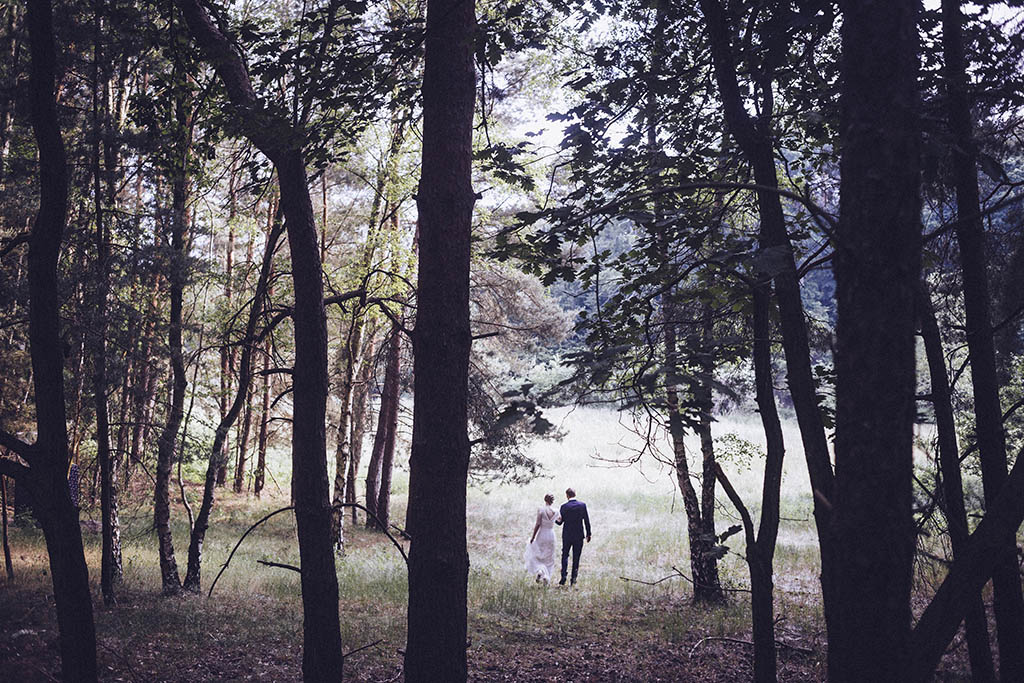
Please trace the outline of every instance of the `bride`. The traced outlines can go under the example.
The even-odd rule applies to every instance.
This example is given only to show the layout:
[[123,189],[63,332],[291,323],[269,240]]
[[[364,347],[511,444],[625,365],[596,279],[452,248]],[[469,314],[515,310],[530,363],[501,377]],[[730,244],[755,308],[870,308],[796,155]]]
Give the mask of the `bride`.
[[527,548],[525,558],[526,570],[535,577],[536,582],[542,582],[548,584],[554,570],[555,556],[555,543],[554,524],[559,514],[552,507],[555,497],[551,494],[546,494],[544,498],[545,503],[543,507],[538,508],[535,525],[531,537],[530,543]]

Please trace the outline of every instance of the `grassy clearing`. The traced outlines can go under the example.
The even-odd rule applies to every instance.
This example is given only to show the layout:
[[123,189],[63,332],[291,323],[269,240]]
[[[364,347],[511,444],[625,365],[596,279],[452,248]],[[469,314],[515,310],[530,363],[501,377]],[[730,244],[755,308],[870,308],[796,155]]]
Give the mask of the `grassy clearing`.
[[[713,638],[749,639],[749,608],[745,593],[737,592],[722,608],[695,607],[689,603],[690,585],[676,577],[652,586],[623,581],[621,577],[653,582],[680,570],[689,575],[685,520],[672,469],[649,458],[625,467],[607,461],[628,460],[639,444],[613,411],[579,408],[552,410],[548,415],[567,436],[561,440],[534,443],[531,453],[545,466],[542,476],[524,487],[496,486],[470,489],[467,511],[469,520],[471,665],[474,680],[743,680],[750,676],[749,646]],[[96,595],[100,658],[110,680],[165,681],[230,680],[298,681],[302,623],[298,576],[294,572],[258,565],[258,560],[298,565],[294,523],[290,514],[278,515],[245,541],[211,597],[162,598],[147,492],[139,489],[136,504],[123,506],[125,582],[120,605],[104,609]],[[337,561],[345,650],[383,641],[347,660],[347,672],[354,680],[383,681],[399,675],[405,636],[406,576],[402,558],[381,535],[346,526],[347,550]],[[780,671],[784,680],[817,680],[822,677],[823,627],[817,578],[818,562],[806,471],[795,426],[787,423],[787,462],[783,485],[782,524],[776,562],[779,638],[816,654],[780,650]],[[42,535],[32,527],[19,527],[12,538],[18,582],[0,585],[0,680],[41,680],[56,674],[55,628]],[[594,530],[593,542],[584,548],[579,586],[574,590],[538,587],[521,567],[536,508],[549,491],[561,502],[565,487],[572,485],[589,508]],[[208,587],[237,539],[254,520],[288,502],[271,484],[273,495],[261,501],[223,491],[215,510],[204,550],[204,587]],[[761,484],[761,464],[727,461],[723,466],[756,516]],[[748,584],[741,534],[729,539],[732,552],[720,563],[723,582],[738,589]],[[715,429],[760,444],[760,426],[756,416],[726,417]],[[403,521],[409,474],[400,464],[394,483],[394,520]],[[174,510],[174,539],[179,562],[184,563],[188,541],[186,516],[180,507]],[[98,585],[99,536],[86,536],[91,576]],[[719,495],[719,529],[739,521],[723,495]],[[98,511],[85,511],[82,517],[98,517]]]

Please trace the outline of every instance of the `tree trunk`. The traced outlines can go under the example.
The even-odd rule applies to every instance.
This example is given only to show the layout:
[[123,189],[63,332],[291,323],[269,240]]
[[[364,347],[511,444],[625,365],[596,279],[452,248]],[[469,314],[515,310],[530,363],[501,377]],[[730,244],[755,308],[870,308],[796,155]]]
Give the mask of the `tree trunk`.
[[910,657],[910,596],[915,534],[911,511],[912,445],[915,410],[915,292],[920,278],[920,238],[917,1],[893,0],[887,3],[843,2],[842,51],[840,220],[836,236],[835,272],[837,308],[836,347],[836,479],[832,532],[836,540],[837,580],[824,608],[832,617],[827,668],[831,681],[908,680]]
[[[272,336],[268,335],[263,347],[262,378],[262,391],[260,421],[257,449],[257,463],[254,472],[254,481],[253,486],[255,497],[260,498],[265,483],[266,463],[266,457],[269,434],[270,408],[270,362],[272,347]],[[268,218],[267,235],[272,234],[274,223],[280,219],[279,212],[279,203],[275,198],[268,202]],[[267,289],[267,302],[273,301],[274,293],[274,263],[271,259],[270,268],[270,279]]]
[[408,641],[405,656],[406,682],[466,681],[468,551],[466,544],[466,489],[470,450],[467,426],[468,363],[471,340],[469,313],[469,273],[471,222],[475,195],[471,185],[472,141],[475,83],[474,60],[475,7],[473,0],[427,0],[423,104],[422,165],[417,200],[420,230],[417,316],[413,335],[415,399],[407,528],[412,539],[409,555]]
[[[951,394],[939,329],[926,283],[921,282],[917,292],[921,332],[930,373],[931,397],[935,412],[942,491],[942,508],[947,521],[954,559],[965,553],[969,530],[964,500],[955,422],[951,400]],[[996,680],[990,643],[987,616],[982,596],[979,592],[968,609],[965,618],[965,629],[973,681],[979,683]]]
[[774,683],[777,678],[773,594],[773,561],[779,525],[782,470],[785,452],[783,433],[774,395],[774,384],[771,361],[771,301],[770,280],[766,277],[756,283],[753,290],[753,362],[755,374],[756,401],[766,440],[765,472],[763,481],[760,523],[755,544],[748,543],[746,556],[751,575],[751,601],[755,680],[759,683]]
[[238,376],[238,387],[229,408],[216,427],[205,479],[203,497],[192,528],[188,554],[188,562],[184,588],[193,592],[199,592],[201,587],[201,569],[202,549],[209,523],[209,517],[215,501],[215,490],[220,470],[228,456],[227,435],[245,404],[251,381],[252,358],[255,348],[257,324],[263,311],[266,293],[272,269],[272,262],[282,228],[281,223],[276,223],[268,236],[257,284],[247,320]]
[[42,528],[46,540],[58,622],[62,675],[65,681],[97,681],[97,670],[92,603],[77,508],[72,504],[66,474],[70,463],[64,393],[63,362],[58,292],[58,264],[68,205],[68,172],[55,99],[56,55],[51,5],[48,0],[28,0],[27,13],[31,59],[29,89],[32,124],[38,149],[40,180],[39,208],[30,233],[28,259],[29,293],[29,335],[36,409],[37,443],[18,452],[29,464],[29,468],[19,468],[19,483],[32,491],[33,511]]
[[[719,0],[701,0],[700,5],[706,20],[717,82],[729,131],[752,167],[756,183],[769,189],[757,192],[758,210],[761,222],[759,240],[761,249],[775,249],[782,261],[782,267],[774,274],[775,294],[778,305],[783,347],[786,360],[788,384],[799,426],[813,494],[815,522],[819,541],[823,601],[829,603],[835,579],[835,548],[830,526],[834,479],[828,445],[818,403],[811,363],[807,329],[793,252],[779,195],[770,189],[778,186],[771,136],[771,120],[773,113],[772,89],[769,74],[764,74],[769,85],[764,88],[764,100],[760,104],[761,116],[755,121],[747,113],[739,86],[728,21]],[[826,629],[831,635],[832,613],[825,611]]]
[[331,508],[326,464],[327,334],[316,227],[301,148],[291,146],[302,136],[286,122],[265,112],[254,94],[245,64],[231,41],[220,31],[197,0],[177,0],[194,38],[226,87],[229,98],[250,139],[272,161],[277,172],[281,206],[288,235],[291,256],[294,296],[293,319],[295,350],[293,370],[292,480],[300,555],[304,620],[303,675],[306,681],[336,681],[342,676],[343,664],[338,607],[338,586],[331,540]]
[[[336,466],[333,493],[333,506],[339,506],[345,502],[345,490],[347,478],[347,470],[352,451],[351,438],[352,404],[355,379],[361,354],[361,348],[365,318],[359,306],[355,304],[350,322],[346,342],[338,350],[338,372],[340,376],[338,395],[340,406],[338,422],[335,461]],[[339,550],[343,547],[343,528],[344,508],[335,507],[332,517],[332,535]]]
[[991,576],[995,567],[1006,558],[1005,536],[1010,532],[1019,529],[1024,518],[1024,452],[1019,452],[1006,482],[965,544],[965,552],[953,562],[937,592],[915,625],[911,641],[912,668],[905,680],[922,683],[932,680],[935,668],[948,647],[965,615]]
[[95,272],[97,287],[94,300],[95,316],[92,345],[93,389],[96,429],[97,457],[101,482],[101,526],[102,540],[101,563],[101,587],[104,603],[109,606],[116,603],[115,589],[122,576],[120,537],[117,504],[117,460],[111,452],[108,395],[108,384],[106,367],[107,307],[109,292],[108,238],[104,218],[103,200],[104,194],[101,166],[101,139],[103,135],[103,125],[101,121],[101,64],[103,60],[100,38],[102,34],[102,3],[97,1],[94,8],[94,68],[92,81],[93,171],[94,210],[96,255]]
[[180,89],[175,95],[175,111],[178,129],[174,132],[178,137],[170,174],[172,203],[170,219],[172,256],[169,268],[170,293],[169,348],[172,374],[171,401],[165,425],[158,439],[158,454],[155,491],[154,522],[158,538],[163,594],[172,595],[180,591],[181,583],[176,562],[170,525],[170,498],[169,487],[178,434],[183,419],[186,382],[182,340],[183,316],[183,293],[187,278],[186,267],[187,250],[185,246],[187,223],[188,160],[192,141],[191,108],[188,103],[189,93]]
[[0,515],[2,515],[2,541],[6,574],[8,582],[13,582],[15,578],[10,551],[7,512],[7,477],[0,474]]
[[[352,442],[352,451],[346,483],[345,502],[349,504],[356,504],[356,486],[368,417],[368,409],[370,389],[370,384],[373,380],[376,343],[374,337],[376,331],[372,328],[366,332],[367,340],[364,346],[359,375],[353,395]],[[358,523],[358,509],[352,506],[351,511],[353,525]]]
[[385,439],[381,456],[381,475],[377,503],[375,507],[382,531],[387,531],[390,524],[390,504],[391,486],[400,401],[400,350],[401,344],[400,331],[396,326],[392,331],[388,349],[383,391],[387,399],[388,410]]
[[[236,213],[234,178],[234,169],[232,169],[232,176],[229,183],[229,208],[228,225],[229,231],[225,259],[225,276],[224,297],[225,303],[230,310],[233,296],[233,256],[235,243],[234,224]],[[234,347],[226,339],[220,350],[221,371],[220,380],[221,387],[220,402],[220,419],[223,423],[229,409],[229,398],[232,392],[235,354]],[[225,433],[223,446],[225,457],[219,459],[215,474],[217,487],[226,485],[227,471],[227,459],[226,454],[230,452],[230,435]]]
[[[986,269],[985,242],[977,177],[976,146],[973,135],[962,32],[963,19],[959,1],[943,0],[942,9],[946,96],[948,124],[955,143],[951,147],[953,162],[951,166],[956,193],[958,222],[956,232],[960,250],[966,324],[966,337],[969,350],[978,446],[986,505],[993,501],[1007,477],[1007,458],[991,319],[988,277]],[[993,571],[993,601],[999,649],[1000,675],[1001,680],[1024,680],[1024,596],[1016,550],[1016,533],[1005,536],[1006,550],[1003,561]]]
[[379,497],[382,461],[387,432],[389,409],[386,391],[382,391],[377,423],[370,459],[367,468],[365,483],[365,500],[367,511],[366,528],[377,528],[373,518],[377,513],[377,504]]

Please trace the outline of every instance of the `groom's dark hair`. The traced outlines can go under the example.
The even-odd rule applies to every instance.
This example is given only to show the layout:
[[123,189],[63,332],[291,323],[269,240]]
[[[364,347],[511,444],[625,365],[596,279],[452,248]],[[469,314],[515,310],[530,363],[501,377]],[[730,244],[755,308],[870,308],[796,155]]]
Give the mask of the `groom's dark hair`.
[[576,494],[573,488],[567,488],[566,491],[566,495],[571,498],[575,497],[577,495]]

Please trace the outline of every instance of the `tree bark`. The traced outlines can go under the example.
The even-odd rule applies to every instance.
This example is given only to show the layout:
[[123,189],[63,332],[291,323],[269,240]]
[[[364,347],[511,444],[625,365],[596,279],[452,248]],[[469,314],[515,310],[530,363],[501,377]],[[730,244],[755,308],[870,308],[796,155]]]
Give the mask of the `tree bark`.
[[1004,561],[1007,550],[1004,540],[1008,532],[1019,529],[1024,518],[1024,453],[1020,451],[1004,485],[967,541],[964,553],[954,561],[938,590],[913,629],[911,643],[912,666],[905,680],[923,683],[931,680],[935,669],[953,638],[962,620],[998,564]]
[[[356,503],[356,486],[368,418],[368,410],[370,387],[374,372],[374,363],[376,351],[375,331],[372,327],[367,333],[367,341],[364,345],[363,358],[360,364],[360,370],[353,397],[352,440],[352,453],[346,483],[345,503],[350,504]],[[356,507],[351,507],[352,524],[358,524],[358,511]]]
[[420,230],[417,317],[413,335],[415,399],[407,528],[412,538],[409,556],[408,638],[405,659],[406,682],[466,681],[468,551],[466,544],[466,489],[470,450],[467,426],[468,365],[471,340],[469,313],[469,271],[471,224],[475,195],[471,185],[472,141],[475,83],[474,58],[475,9],[473,0],[427,0],[423,105],[423,134],[421,176],[417,197]]
[[866,3],[843,1],[840,132],[841,152],[840,220],[836,238],[835,272],[837,308],[836,347],[836,476],[832,530],[836,545],[836,583],[824,606],[832,621],[829,641],[828,670],[831,681],[908,680],[910,659],[910,590],[916,535],[911,512],[912,444],[915,409],[915,292],[920,278],[920,204],[917,1],[912,0]]
[[15,576],[10,551],[7,512],[7,477],[0,474],[0,515],[2,515],[2,539],[5,569],[8,582],[14,582]]
[[65,681],[97,681],[97,670],[92,603],[77,508],[72,504],[66,475],[70,461],[66,420],[58,291],[58,264],[68,205],[68,172],[55,98],[56,52],[50,0],[28,0],[27,19],[31,55],[29,89],[31,119],[38,150],[40,181],[39,208],[30,233],[28,259],[29,295],[29,332],[36,412],[37,440],[31,447],[20,444],[19,455],[28,462],[29,468],[18,468],[19,482],[31,491],[33,513],[41,525],[47,544],[59,632],[62,676]]
[[746,557],[751,574],[752,629],[754,645],[754,678],[759,683],[772,683],[777,680],[777,670],[774,622],[773,585],[773,562],[780,519],[780,505],[782,474],[785,451],[783,434],[774,394],[774,383],[771,361],[771,301],[770,280],[766,277],[756,281],[753,290],[753,354],[756,401],[766,440],[766,454],[759,529],[753,545],[748,538]]
[[95,268],[96,288],[94,304],[95,316],[92,345],[93,389],[96,429],[97,457],[101,482],[101,590],[105,605],[113,605],[116,601],[116,586],[121,582],[122,572],[120,538],[117,504],[117,460],[111,452],[106,357],[107,350],[109,281],[109,249],[103,204],[104,192],[101,165],[101,140],[104,136],[101,115],[101,67],[103,56],[100,42],[102,33],[102,1],[97,1],[94,8],[94,39],[92,93],[94,219],[96,258]]
[[[357,303],[353,308],[346,341],[338,351],[338,369],[340,380],[338,395],[340,407],[337,429],[337,435],[335,459],[335,474],[333,494],[333,506],[339,506],[345,502],[345,491],[347,479],[347,470],[351,457],[351,429],[354,385],[360,359],[365,318]],[[335,507],[332,517],[332,536],[338,549],[343,547],[343,528],[344,508]]]
[[[958,0],[942,0],[942,15],[947,117],[954,143],[951,147],[953,162],[951,166],[956,194],[958,221],[956,231],[960,251],[967,339],[970,361],[978,446],[986,505],[993,501],[1007,477],[1007,458],[990,310],[990,300],[985,251],[985,239],[977,177],[976,144],[974,140],[962,32],[963,18]],[[1024,680],[1024,596],[1017,556],[1016,534],[1008,533],[1004,539],[1007,551],[1001,554],[1003,560],[993,571],[993,601],[999,649],[1000,677],[1004,680]]]
[[[163,594],[169,595],[177,594],[181,588],[170,525],[170,478],[175,457],[178,434],[183,419],[186,384],[182,337],[183,327],[183,295],[187,278],[186,265],[187,258],[186,239],[187,224],[188,162],[192,141],[191,108],[188,102],[189,94],[179,85],[174,104],[177,127],[176,147],[170,169],[171,198],[170,227],[171,262],[169,268],[170,317],[168,331],[168,344],[171,366],[171,399],[165,424],[158,439],[154,510],[154,524],[157,531]],[[177,78],[181,78],[180,65],[176,64]]]
[[[969,530],[964,500],[955,422],[951,399],[951,394],[938,325],[926,284],[921,281],[917,293],[921,332],[929,368],[932,402],[934,409],[938,439],[939,465],[942,488],[942,508],[947,521],[954,559],[965,553]],[[973,682],[996,681],[990,642],[987,617],[982,596],[979,592],[965,614],[965,629]]]
[[266,112],[255,95],[243,59],[229,39],[217,27],[197,0],[177,0],[195,40],[224,84],[235,113],[243,123],[248,137],[272,162],[277,172],[281,206],[290,245],[295,303],[292,316],[294,331],[292,462],[296,520],[300,554],[304,620],[303,677],[310,681],[338,680],[342,675],[343,664],[338,607],[338,587],[330,535],[331,511],[326,463],[327,335],[322,276],[316,228],[302,151],[293,141],[302,137],[288,122]]
[[386,431],[381,458],[381,475],[377,503],[375,507],[377,517],[382,531],[387,531],[390,524],[390,506],[391,486],[400,402],[400,350],[401,344],[400,331],[396,326],[392,331],[388,349],[383,390],[387,400],[388,409]]

